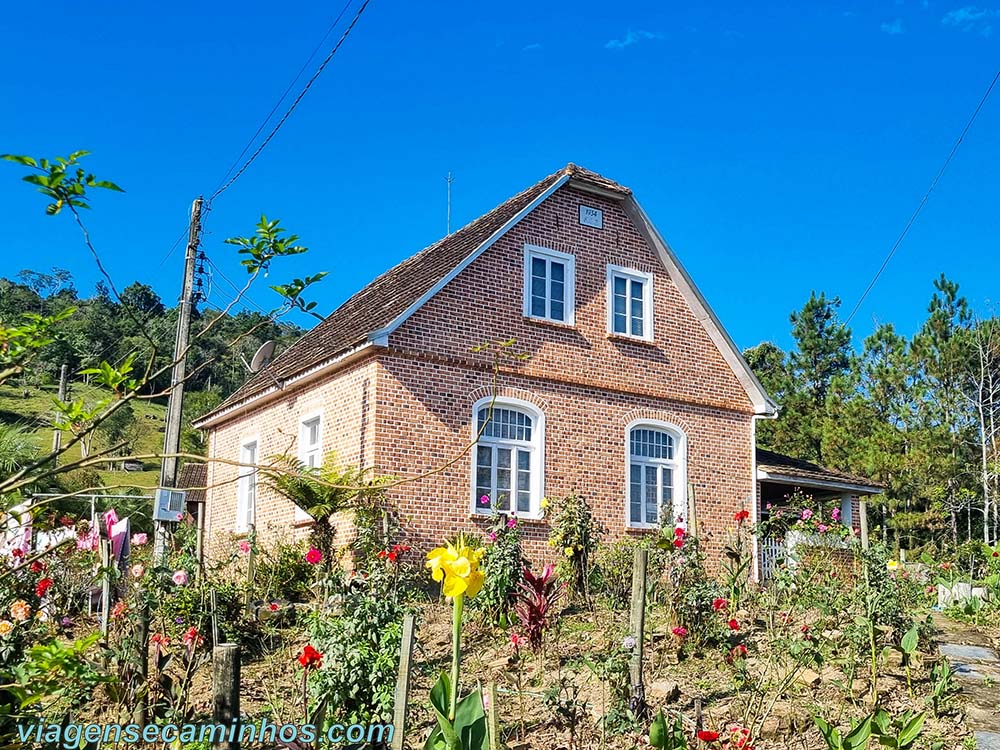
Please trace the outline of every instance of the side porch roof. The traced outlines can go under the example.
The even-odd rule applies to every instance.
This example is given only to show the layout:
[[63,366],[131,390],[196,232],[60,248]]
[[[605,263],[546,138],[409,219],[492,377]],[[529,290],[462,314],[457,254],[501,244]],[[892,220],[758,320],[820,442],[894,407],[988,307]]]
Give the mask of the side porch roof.
[[870,480],[846,473],[829,469],[808,461],[788,456],[758,447],[756,451],[757,471],[757,482],[763,482],[839,492],[851,492],[860,495],[882,494],[884,488]]

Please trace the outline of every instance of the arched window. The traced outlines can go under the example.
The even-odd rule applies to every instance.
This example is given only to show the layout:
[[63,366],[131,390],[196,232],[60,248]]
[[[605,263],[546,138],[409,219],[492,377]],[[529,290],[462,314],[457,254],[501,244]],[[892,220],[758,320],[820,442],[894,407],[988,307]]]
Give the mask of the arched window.
[[479,436],[474,455],[473,478],[473,503],[476,512],[487,513],[495,511],[527,516],[538,516],[542,493],[544,430],[544,416],[529,403],[512,399],[498,399],[494,402],[489,398],[476,403],[473,412],[473,432]]
[[655,422],[630,425],[628,432],[627,518],[629,526],[652,527],[665,523],[672,523],[686,514],[686,447],[684,433],[675,427]]

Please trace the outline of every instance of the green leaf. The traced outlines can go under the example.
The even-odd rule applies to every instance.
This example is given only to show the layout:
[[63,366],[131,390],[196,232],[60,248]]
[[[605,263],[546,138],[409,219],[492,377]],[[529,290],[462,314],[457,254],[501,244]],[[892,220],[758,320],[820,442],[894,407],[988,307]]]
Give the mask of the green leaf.
[[915,652],[919,641],[919,626],[915,624],[903,635],[901,642],[901,648],[904,653],[909,655]]
[[37,168],[38,166],[37,162],[32,158],[28,156],[11,154],[1,154],[0,158],[29,167]]
[[460,700],[456,708],[454,727],[459,736],[461,743],[460,747],[464,750],[487,750],[487,727],[486,716],[483,710],[482,697],[479,690],[475,690]]
[[847,734],[844,738],[844,746],[847,748],[861,748],[867,743],[871,735],[871,731],[872,717],[870,716],[864,719]]
[[814,721],[827,745],[830,750],[841,750],[843,743],[840,734],[837,729],[830,726],[823,718],[816,716]]
[[899,734],[898,741],[899,747],[909,747],[914,742],[921,731],[926,717],[926,713],[920,713],[908,722]]

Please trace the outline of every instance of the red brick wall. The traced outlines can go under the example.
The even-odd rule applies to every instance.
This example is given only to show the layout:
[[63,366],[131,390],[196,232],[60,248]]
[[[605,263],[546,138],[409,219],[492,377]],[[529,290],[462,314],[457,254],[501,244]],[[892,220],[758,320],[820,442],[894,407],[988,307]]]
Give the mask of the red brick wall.
[[[490,394],[490,356],[470,352],[480,342],[513,337],[530,359],[504,368],[500,392],[533,402],[546,415],[544,493],[553,497],[575,491],[588,499],[611,540],[625,535],[626,424],[640,417],[673,423],[685,431],[688,448],[688,479],[695,487],[699,521],[710,554],[718,551],[736,510],[748,506],[754,485],[751,474],[751,406],[749,398],[664,268],[616,202],[563,187],[485,252],[389,337],[389,350],[277,404],[250,411],[213,432],[212,455],[236,458],[240,437],[261,432],[264,455],[278,450],[297,434],[298,417],[323,405],[325,450],[336,448],[340,459],[374,465],[380,473],[411,477],[437,468],[469,446],[473,402]],[[483,528],[485,521],[471,516],[471,455],[465,455],[444,471],[394,489],[410,544],[425,550],[457,530]],[[522,312],[523,259],[525,242],[575,255],[575,325],[571,327],[525,319]],[[654,340],[646,343],[607,334],[606,265],[610,263],[654,274]],[[209,492],[211,532],[231,530],[237,493],[234,484]],[[293,514],[290,504],[261,490],[257,523],[288,524]],[[525,521],[529,554],[539,560],[550,554],[545,521]],[[578,208],[581,203],[604,210],[603,230],[579,225]],[[236,476],[235,469],[214,464],[209,483]]]
[[[210,456],[239,461],[241,442],[257,436],[259,463],[266,464],[269,458],[279,454],[298,455],[298,430],[301,419],[316,412],[322,412],[322,450],[325,456],[331,452],[345,465],[371,465],[374,456],[375,362],[369,358],[270,404],[245,410],[237,417],[211,431]],[[210,545],[218,545],[229,539],[235,525],[238,467],[211,461],[209,465],[207,504],[207,523]],[[259,481],[256,511],[257,530],[263,537],[295,525],[302,527],[301,520],[297,524],[294,505],[268,488],[265,481]],[[346,526],[338,533],[347,533]]]

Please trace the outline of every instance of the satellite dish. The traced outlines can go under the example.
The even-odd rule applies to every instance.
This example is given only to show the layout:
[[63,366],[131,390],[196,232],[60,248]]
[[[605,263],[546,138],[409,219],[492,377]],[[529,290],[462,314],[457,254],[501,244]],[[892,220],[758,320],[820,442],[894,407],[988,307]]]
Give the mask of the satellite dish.
[[261,345],[251,360],[249,367],[250,371],[255,373],[260,371],[270,362],[273,357],[275,346],[275,341],[269,340]]

